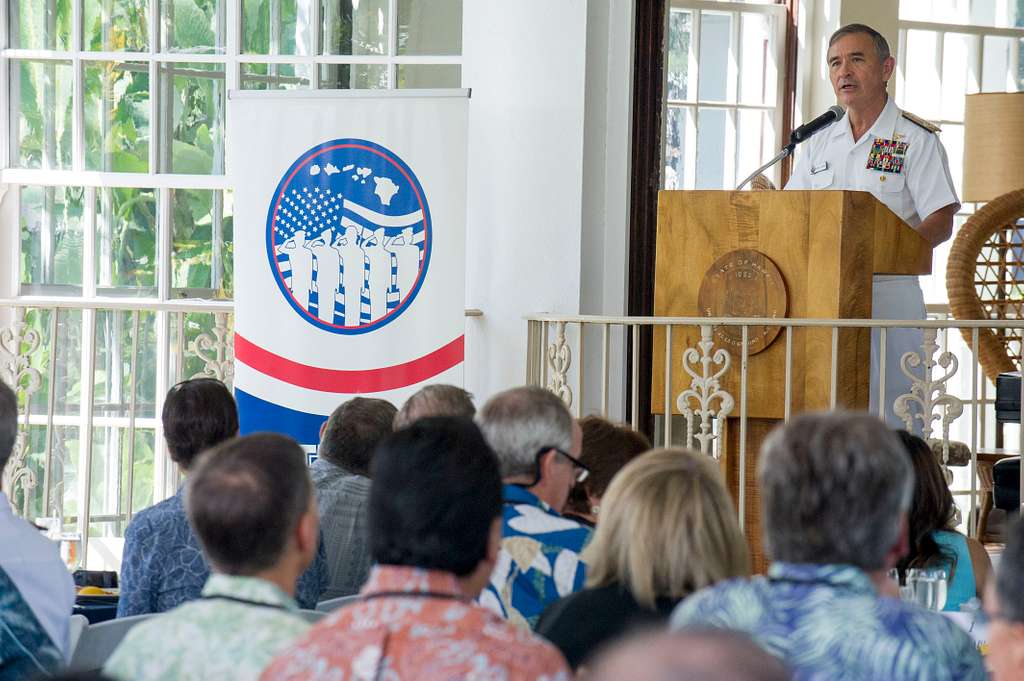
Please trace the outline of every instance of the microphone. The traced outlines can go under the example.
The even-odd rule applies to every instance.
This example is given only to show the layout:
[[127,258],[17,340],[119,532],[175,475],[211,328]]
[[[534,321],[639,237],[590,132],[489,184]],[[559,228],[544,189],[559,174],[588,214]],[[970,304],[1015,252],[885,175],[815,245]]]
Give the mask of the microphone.
[[843,116],[846,112],[840,106],[834,105],[821,115],[793,130],[790,136],[790,142],[773,158],[754,172],[737,186],[736,190],[741,190],[758,175],[793,153],[796,145],[808,139],[812,136]]
[[843,116],[845,112],[840,106],[834,105],[821,115],[793,130],[790,137],[790,144],[793,145],[801,143]]

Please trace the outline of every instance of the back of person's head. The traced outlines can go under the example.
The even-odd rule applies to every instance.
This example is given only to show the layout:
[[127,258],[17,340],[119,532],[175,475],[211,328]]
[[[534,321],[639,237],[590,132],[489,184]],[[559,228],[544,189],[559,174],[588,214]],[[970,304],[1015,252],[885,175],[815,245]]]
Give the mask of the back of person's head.
[[330,416],[324,428],[317,455],[353,474],[368,476],[373,452],[382,439],[392,432],[396,408],[384,399],[357,397],[342,403]]
[[1001,616],[1008,621],[1024,625],[1024,521],[1018,520],[1013,522],[1008,532],[1008,539],[1004,550],[1000,558],[996,583],[997,592],[1001,606]]
[[1,380],[0,383],[0,474],[1,476],[7,463],[12,454],[17,437],[17,416],[18,412],[17,399],[15,392]]
[[456,386],[445,384],[435,384],[423,387],[407,399],[394,418],[394,429],[398,430],[407,426],[418,419],[431,416],[447,416],[467,418],[472,419],[476,412],[472,399],[472,395],[463,389]]
[[640,604],[653,608],[657,598],[679,599],[692,592],[726,578],[749,574],[749,553],[730,500],[714,461],[687,449],[658,449],[644,454],[627,464],[613,480],[603,500],[601,516],[591,543],[584,551],[583,560],[588,566],[588,587],[600,587],[618,583],[624,585]]
[[993,681],[1018,681],[1024,677],[1024,522],[1016,520],[1007,531],[1007,542],[999,562],[995,580],[989,582],[985,600],[985,609],[991,619],[988,630],[989,653],[986,659]]
[[898,437],[874,416],[840,411],[801,415],[775,430],[765,441],[758,466],[763,506],[764,539],[772,560],[796,563],[829,564],[849,564],[870,572],[882,569],[891,550],[900,542],[903,517],[909,506],[913,489],[913,473],[910,461]]
[[499,461],[503,478],[534,474],[538,452],[554,448],[570,452],[572,448],[573,419],[564,402],[555,394],[542,388],[533,386],[523,386],[501,392],[489,399],[477,415],[477,422]]
[[583,676],[590,681],[723,681],[789,681],[792,677],[783,662],[766,652],[743,634],[721,630],[684,630],[670,633],[650,631],[629,637],[610,647],[596,657],[591,671]]
[[407,566],[451,572],[460,577],[473,573],[487,556],[492,526],[501,513],[502,485],[496,459],[477,427],[470,420],[451,417],[426,417],[383,439],[374,457],[369,505],[368,533],[372,557],[378,564]]
[[180,382],[171,388],[166,395],[162,412],[163,430],[171,459],[184,470],[190,469],[194,460],[202,451],[236,435],[239,427],[236,403],[227,387],[221,382],[212,378],[198,378]]
[[590,472],[583,482],[573,487],[567,505],[567,510],[579,513],[592,513],[593,509],[590,500],[602,498],[615,474],[630,461],[651,447],[649,439],[643,434],[633,430],[627,426],[617,424],[598,416],[588,416],[579,420],[582,436],[582,442],[580,459]]
[[955,503],[940,466],[931,447],[922,439],[906,431],[896,431],[910,458],[914,472],[914,490],[908,518],[908,531],[909,553],[900,562],[899,566],[902,571],[913,567],[927,567],[939,561],[944,561],[952,557],[938,545],[932,535],[932,531],[950,529],[955,519]]
[[254,575],[277,565],[289,549],[297,527],[312,514],[315,520],[316,509],[312,502],[312,484],[306,465],[305,453],[295,441],[286,436],[270,433],[257,433],[227,441],[201,455],[188,479],[185,498],[188,517],[207,558],[216,571],[232,575]]

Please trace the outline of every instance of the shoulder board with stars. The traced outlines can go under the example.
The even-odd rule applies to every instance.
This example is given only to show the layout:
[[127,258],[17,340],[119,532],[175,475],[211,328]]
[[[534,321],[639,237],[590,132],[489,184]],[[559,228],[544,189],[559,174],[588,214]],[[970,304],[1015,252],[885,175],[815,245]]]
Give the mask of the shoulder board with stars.
[[923,128],[932,133],[937,133],[941,131],[941,128],[933,123],[907,111],[901,111],[902,117]]

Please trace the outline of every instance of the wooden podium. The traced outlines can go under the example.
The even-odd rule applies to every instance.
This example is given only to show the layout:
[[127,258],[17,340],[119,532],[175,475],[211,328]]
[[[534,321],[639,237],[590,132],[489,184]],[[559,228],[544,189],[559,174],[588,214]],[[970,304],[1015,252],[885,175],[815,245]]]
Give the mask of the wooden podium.
[[[655,316],[684,316],[826,318],[871,318],[872,274],[920,275],[931,273],[931,245],[869,193],[852,191],[661,191],[659,195],[655,284]],[[769,325],[749,329],[748,344],[745,525],[757,568],[765,565],[760,538],[760,500],[755,465],[763,438],[785,417],[785,332]],[[832,328],[794,328],[792,340],[791,413],[828,409],[831,404]],[[852,409],[867,409],[869,396],[871,334],[869,329],[839,329],[838,336],[836,405]],[[735,408],[726,420],[722,464],[726,481],[735,499],[739,492],[739,422],[741,345],[739,327],[718,327],[714,334],[715,349],[724,348],[731,354],[732,368],[722,378],[722,388],[735,398]],[[672,336],[672,400],[690,386],[690,376],[681,368],[684,349],[697,347],[701,332],[695,327],[676,327]],[[665,332],[655,329],[652,370],[652,413],[665,414]],[[681,413],[673,402],[672,413]]]

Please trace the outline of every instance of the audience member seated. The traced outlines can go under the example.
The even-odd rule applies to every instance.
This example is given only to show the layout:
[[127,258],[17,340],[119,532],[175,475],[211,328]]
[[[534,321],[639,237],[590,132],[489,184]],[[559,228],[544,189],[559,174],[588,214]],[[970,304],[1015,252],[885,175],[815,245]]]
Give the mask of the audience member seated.
[[563,516],[575,520],[592,529],[596,522],[602,498],[615,474],[635,457],[651,448],[648,438],[626,426],[617,424],[598,416],[587,416],[579,420],[582,437],[580,460],[587,466],[589,473],[584,481],[572,488]]
[[335,611],[274,661],[261,678],[267,681],[291,679],[401,679],[405,681],[447,681],[453,679],[501,679],[509,681],[568,681],[568,671],[557,649],[528,632],[514,627],[472,601],[489,579],[501,542],[501,482],[497,461],[476,426],[468,420],[449,417],[424,418],[386,438],[375,455],[369,509],[370,545],[376,564],[358,602]]
[[[0,490],[0,680],[28,678],[38,673],[53,674],[64,666],[69,656],[69,620],[75,598],[72,578],[60,556],[58,546],[41,534],[37,528],[14,514],[10,499]],[[18,436],[17,413],[17,397],[12,389],[0,380],[0,480],[13,453]]]
[[202,455],[187,483],[186,511],[213,571],[198,599],[133,627],[105,665],[104,672],[123,681],[197,679],[254,680],[274,656],[310,627],[298,614],[294,595],[297,578],[313,561],[319,544],[318,516],[303,449],[288,437],[264,432],[231,440]]
[[418,419],[431,416],[447,416],[468,418],[472,419],[475,415],[476,410],[472,400],[472,395],[463,389],[456,386],[445,384],[435,384],[425,386],[408,398],[395,416],[393,425],[395,430],[406,427]]
[[877,588],[907,549],[906,519],[913,493],[913,467],[898,437],[874,416],[839,413],[801,415],[769,435],[758,462],[766,552],[774,559],[766,577],[726,581],[688,597],[671,617],[674,629],[693,625],[743,631],[770,652],[790,664],[796,679],[884,679],[891,681],[938,679],[979,680],[986,678],[982,662],[971,639],[952,621],[912,603],[879,595]]
[[503,536],[501,553],[489,584],[479,600],[484,606],[520,626],[533,628],[544,609],[553,602],[582,588],[585,580],[585,566],[579,555],[590,538],[590,528],[561,515],[571,488],[586,477],[587,470],[580,460],[581,432],[565,405],[555,394],[538,387],[520,387],[500,393],[486,403],[477,418],[482,431],[498,458],[504,482]]
[[[117,613],[119,617],[167,611],[185,602],[198,598],[210,573],[198,541],[187,519],[183,497],[184,483],[175,495],[135,515],[126,529],[120,580],[120,596]],[[162,425],[170,457],[187,476],[193,462],[201,452],[236,435],[238,431],[237,409],[232,395],[223,383],[214,379],[201,378],[184,381],[171,388],[165,399],[162,414]],[[326,560],[321,546],[317,559],[300,581],[296,598],[304,608],[314,608],[326,586],[327,574]]]
[[933,451],[924,440],[905,431],[897,431],[910,457],[914,470],[915,485],[908,523],[909,553],[899,562],[899,572],[904,579],[908,568],[940,568],[946,571],[948,578],[947,598],[944,610],[958,613],[962,604],[984,593],[984,585],[991,570],[990,558],[981,543],[956,531],[955,506],[953,497]]
[[708,630],[694,630],[671,633],[649,633],[628,639],[610,648],[596,660],[593,671],[585,676],[590,681],[789,681],[792,677],[782,662],[761,649],[746,636],[731,632]]
[[575,670],[602,644],[640,626],[663,625],[681,599],[693,591],[724,579],[749,575],[748,549],[714,460],[691,451],[680,449],[663,449],[644,454],[626,465],[613,480],[604,499],[601,519],[583,558],[588,567],[587,588],[554,603],[541,615],[536,631],[556,645]]
[[1009,529],[1006,546],[1001,556],[995,578],[986,584],[985,611],[989,618],[988,639],[989,646],[987,658],[993,681],[1019,681],[1024,678],[1024,521],[1015,521]]
[[380,399],[356,397],[340,405],[331,415],[322,430],[317,459],[310,468],[315,487],[329,569],[329,583],[323,598],[327,600],[357,593],[367,578],[372,562],[367,542],[367,505],[371,486],[369,472],[372,455],[379,442],[391,432],[396,409],[391,403]]

